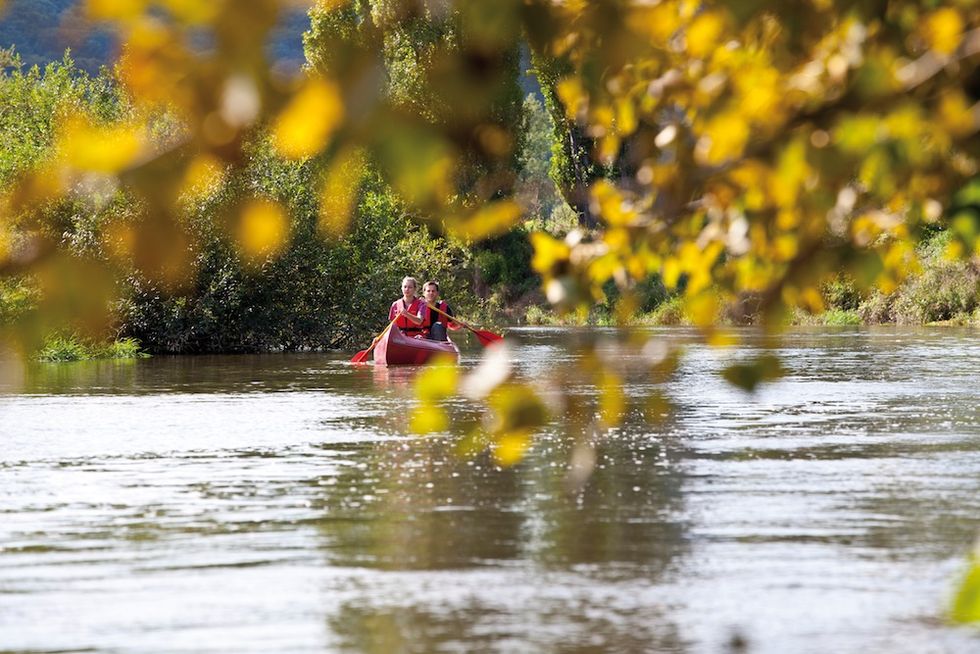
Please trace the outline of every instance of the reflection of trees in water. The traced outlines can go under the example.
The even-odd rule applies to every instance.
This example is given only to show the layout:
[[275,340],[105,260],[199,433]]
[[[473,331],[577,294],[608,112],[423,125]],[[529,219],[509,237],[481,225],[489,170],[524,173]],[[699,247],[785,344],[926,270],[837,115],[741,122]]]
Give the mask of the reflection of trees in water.
[[[499,468],[487,453],[468,460],[456,453],[457,438],[425,438],[358,445],[352,464],[321,489],[322,518],[317,522],[328,564],[369,569],[337,614],[328,615],[329,627],[348,647],[361,651],[428,651],[455,646],[472,652],[511,641],[516,648],[554,649],[558,642],[567,642],[559,651],[633,650],[682,651],[676,626],[663,616],[657,587],[674,558],[686,551],[684,525],[675,518],[681,511],[681,475],[657,438],[636,419],[617,434],[596,442],[596,467],[586,485],[578,493],[567,493],[568,460],[576,439],[551,433],[539,436],[525,460],[515,468]],[[580,396],[577,406],[587,414],[594,398]]]
[[[653,609],[627,615],[606,608],[597,610],[594,617],[586,617],[568,609],[563,601],[548,602],[547,598],[534,597],[535,606],[524,607],[528,597],[516,595],[509,598],[502,588],[498,607],[489,607],[472,597],[458,605],[435,604],[424,610],[416,606],[387,605],[379,607],[348,603],[328,621],[330,630],[338,635],[344,649],[370,654],[446,651],[478,652],[539,651],[579,654],[603,652],[684,652],[685,648],[675,626],[665,622],[659,610]],[[509,601],[511,610],[501,610]],[[524,614],[518,612],[523,608],[529,609]]]

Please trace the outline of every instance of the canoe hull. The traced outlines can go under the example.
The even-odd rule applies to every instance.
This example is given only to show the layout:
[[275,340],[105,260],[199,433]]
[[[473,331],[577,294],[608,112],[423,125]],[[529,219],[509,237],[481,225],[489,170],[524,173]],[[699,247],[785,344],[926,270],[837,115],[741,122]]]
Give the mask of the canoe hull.
[[459,351],[456,345],[451,341],[437,341],[426,339],[417,339],[406,335],[393,324],[388,331],[374,348],[374,360],[376,365],[422,365],[437,355],[442,354],[452,356],[457,363],[459,359]]

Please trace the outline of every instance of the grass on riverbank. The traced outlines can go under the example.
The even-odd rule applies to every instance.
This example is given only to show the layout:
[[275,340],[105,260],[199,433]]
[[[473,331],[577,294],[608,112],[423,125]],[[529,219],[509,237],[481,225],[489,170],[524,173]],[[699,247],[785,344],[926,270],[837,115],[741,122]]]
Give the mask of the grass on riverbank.
[[131,359],[146,358],[151,355],[142,350],[140,343],[136,339],[128,338],[119,339],[109,342],[98,343],[86,341],[74,335],[55,335],[47,339],[37,355],[38,360],[44,362],[65,362],[98,359]]

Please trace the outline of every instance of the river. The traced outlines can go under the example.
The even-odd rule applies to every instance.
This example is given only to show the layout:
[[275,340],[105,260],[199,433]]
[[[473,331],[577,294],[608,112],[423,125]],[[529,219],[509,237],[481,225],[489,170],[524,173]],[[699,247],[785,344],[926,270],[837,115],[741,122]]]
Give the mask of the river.
[[[740,347],[708,347],[685,329],[649,329],[648,338],[686,347],[678,369],[670,379],[644,378],[640,351],[625,347],[617,330],[514,329],[512,356],[517,377],[538,384],[577,363],[579,341],[592,341],[624,370],[627,394],[635,400],[652,393],[666,398],[673,408],[662,421],[631,411],[622,427],[595,440],[595,470],[583,487],[571,490],[566,481],[573,436],[557,415],[516,467],[499,467],[490,456],[462,457],[451,434],[412,438],[405,429],[414,398],[411,370],[352,366],[345,354],[167,357],[136,361],[33,365],[0,377],[0,652],[766,652],[960,652],[980,650],[978,631],[949,625],[944,615],[980,526],[980,331],[965,329],[819,329],[791,331],[775,347],[787,374],[750,394],[725,384],[718,373],[723,366],[760,351],[762,338],[746,331]],[[596,389],[580,384],[571,390],[570,408],[594,404]],[[452,411],[463,416],[480,410],[471,400],[453,399]],[[479,352],[467,349],[461,364],[467,373],[479,363]]]

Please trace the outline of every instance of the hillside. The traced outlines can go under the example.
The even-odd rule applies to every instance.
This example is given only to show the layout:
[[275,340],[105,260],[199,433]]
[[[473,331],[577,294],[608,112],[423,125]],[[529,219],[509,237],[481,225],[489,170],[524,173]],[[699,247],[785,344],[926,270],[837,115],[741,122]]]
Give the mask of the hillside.
[[[78,67],[95,74],[102,65],[111,65],[118,53],[117,39],[111,32],[98,28],[82,16],[82,0],[8,0],[0,22],[0,48],[14,47],[27,67],[35,65],[43,66],[49,62],[62,59],[66,49],[70,48],[72,57]],[[270,59],[281,67],[298,67],[303,63],[302,34],[310,23],[304,11],[292,11],[284,17],[269,46]]]

